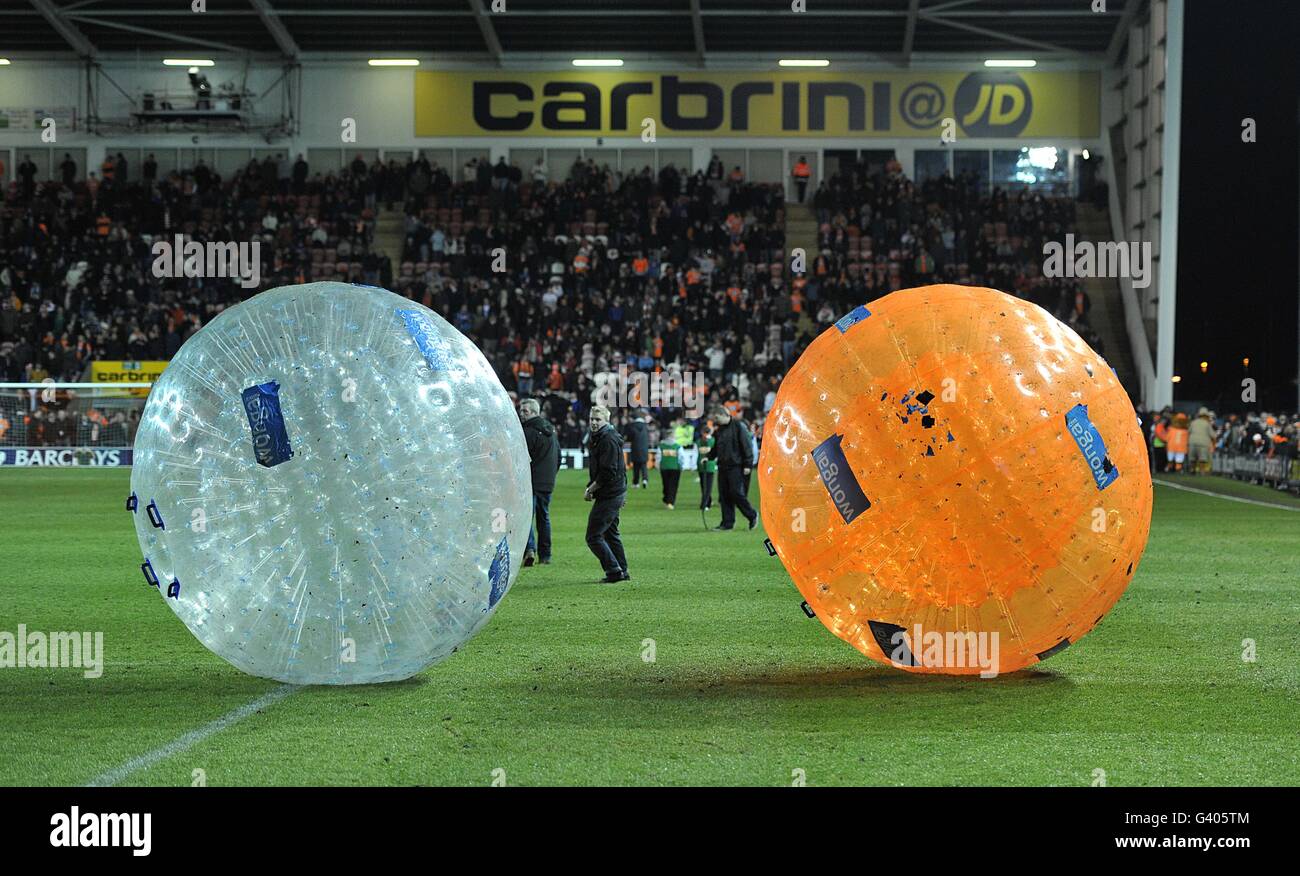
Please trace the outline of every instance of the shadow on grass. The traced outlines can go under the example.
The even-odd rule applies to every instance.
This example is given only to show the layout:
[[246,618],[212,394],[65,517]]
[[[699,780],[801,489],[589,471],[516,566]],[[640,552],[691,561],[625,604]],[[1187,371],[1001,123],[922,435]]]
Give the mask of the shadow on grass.
[[579,725],[598,723],[628,726],[652,723],[664,726],[689,727],[747,725],[758,719],[770,729],[827,729],[830,725],[892,728],[927,727],[932,730],[937,716],[951,730],[983,727],[1008,720],[1042,722],[1069,704],[1076,690],[1073,680],[1049,670],[1027,670],[991,679],[907,673],[883,667],[829,667],[825,670],[757,668],[750,671],[717,673],[700,670],[661,672],[650,666],[644,674],[623,673],[605,678],[566,677],[528,686],[506,685],[503,694],[540,707],[552,705],[551,720]]
[[800,699],[837,698],[850,694],[857,695],[907,694],[911,695],[967,693],[977,695],[998,692],[1032,690],[1065,692],[1074,686],[1071,680],[1054,672],[1042,670],[1027,670],[987,679],[971,676],[950,676],[935,674],[912,673],[873,665],[869,666],[828,668],[824,670],[792,669],[757,669],[747,672],[718,673],[695,671],[639,677],[634,675],[611,679],[612,685],[587,682],[574,686],[573,693],[624,696],[696,697],[700,694],[733,697]]
[[814,697],[822,695],[837,695],[845,691],[888,693],[948,693],[958,691],[1023,689],[1031,687],[1073,687],[1073,681],[1054,672],[1030,669],[986,679],[975,676],[952,676],[929,673],[914,673],[873,666],[816,671],[762,672],[724,676],[709,683],[708,688],[728,690],[752,689],[782,695]]
[[[115,713],[135,708],[137,702],[152,712],[177,712],[192,714],[196,703],[206,710],[238,707],[283,687],[283,682],[247,675],[232,667],[215,666],[205,671],[193,670],[160,673],[155,671],[107,672],[100,678],[92,679],[69,675],[66,670],[34,670],[19,679],[23,685],[0,685],[0,699],[20,713],[29,717],[46,713],[62,714],[73,708],[91,714],[101,710]],[[424,672],[404,680],[372,685],[293,685],[295,697],[314,694],[343,698],[408,694],[432,684]],[[8,679],[18,674],[8,673]]]
[[432,683],[427,669],[405,679],[378,683],[341,685],[330,685],[326,684],[297,686],[297,695],[310,694],[342,695],[351,694],[363,694],[376,696],[391,695],[405,695],[416,691]]
[[22,702],[25,708],[45,709],[64,709],[71,700],[92,708],[97,702],[110,703],[144,699],[153,707],[173,703],[179,706],[232,700],[237,703],[263,695],[279,686],[278,682],[246,675],[230,667],[216,666],[202,671],[188,665],[183,671],[159,671],[157,666],[141,664],[123,672],[121,667],[107,667],[101,677],[87,679],[78,670],[31,670],[17,679],[22,683],[0,688],[0,698],[11,704]]

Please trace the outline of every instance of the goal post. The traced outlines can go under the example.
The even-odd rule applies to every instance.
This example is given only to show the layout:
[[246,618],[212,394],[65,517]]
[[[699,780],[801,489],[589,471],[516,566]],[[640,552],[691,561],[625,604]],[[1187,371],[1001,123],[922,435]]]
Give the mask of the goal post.
[[131,447],[152,383],[62,383],[47,380],[39,383],[0,383],[0,468],[89,466],[96,467],[130,466],[132,457]]

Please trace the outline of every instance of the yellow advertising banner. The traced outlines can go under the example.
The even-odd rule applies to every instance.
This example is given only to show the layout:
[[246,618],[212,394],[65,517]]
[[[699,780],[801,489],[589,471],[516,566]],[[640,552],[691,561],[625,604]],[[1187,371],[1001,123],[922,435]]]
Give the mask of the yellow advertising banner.
[[[136,361],[94,360],[91,364],[91,382],[108,384],[119,383],[127,383],[156,382],[169,363],[165,361]],[[122,391],[122,395],[145,397],[150,391],[146,388],[130,388]]]
[[956,137],[1097,137],[1100,132],[1100,85],[1098,72],[1045,72],[982,70],[975,72],[871,72],[641,73],[620,71],[488,72],[416,71],[415,76],[415,134],[420,137],[509,136],[526,137],[701,137],[910,137],[932,139],[949,132]]

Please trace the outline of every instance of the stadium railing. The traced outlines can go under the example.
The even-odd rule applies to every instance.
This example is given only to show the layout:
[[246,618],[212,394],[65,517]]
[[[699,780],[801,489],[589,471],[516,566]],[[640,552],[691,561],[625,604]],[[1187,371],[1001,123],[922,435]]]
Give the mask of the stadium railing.
[[1237,479],[1258,481],[1290,490],[1300,489],[1300,460],[1279,456],[1268,457],[1261,455],[1220,452],[1215,452],[1212,457],[1212,472]]

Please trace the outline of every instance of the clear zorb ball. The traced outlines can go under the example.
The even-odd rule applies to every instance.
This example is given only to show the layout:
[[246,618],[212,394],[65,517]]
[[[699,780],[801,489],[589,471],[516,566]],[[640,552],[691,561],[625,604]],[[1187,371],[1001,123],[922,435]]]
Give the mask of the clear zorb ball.
[[532,504],[529,461],[522,429],[507,393],[479,349],[432,310],[383,289],[329,282],[273,289],[226,311],[186,342],[152,389],[136,436],[128,511],[132,512],[143,559],[144,578],[207,648],[249,674],[297,684],[355,684],[401,680],[446,657],[484,625],[515,579],[529,529]]

